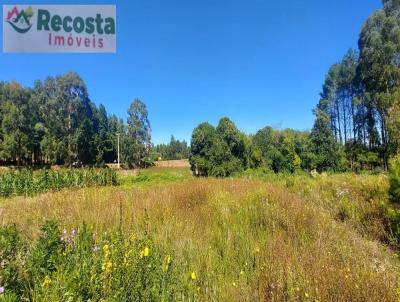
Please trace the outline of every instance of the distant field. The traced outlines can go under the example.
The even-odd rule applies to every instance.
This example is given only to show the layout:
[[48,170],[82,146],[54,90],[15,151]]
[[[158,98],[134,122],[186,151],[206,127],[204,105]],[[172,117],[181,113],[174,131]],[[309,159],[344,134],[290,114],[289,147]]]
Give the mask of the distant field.
[[160,161],[156,161],[155,164],[156,167],[171,168],[189,168],[190,166],[189,161],[186,159],[182,159],[184,160],[178,160]]
[[[79,233],[55,259],[58,269],[36,274],[31,289],[38,300],[59,300],[68,293],[75,300],[83,298],[136,301],[270,301],[398,301],[400,265],[395,247],[389,249],[390,236],[385,228],[383,207],[387,202],[387,180],[385,176],[356,175],[350,174],[323,176],[251,175],[226,179],[196,179],[187,168],[154,168],[129,175],[120,175],[120,187],[85,188],[45,194],[34,197],[14,197],[5,201],[0,210],[0,222],[3,226],[15,223],[25,238],[39,238],[41,226],[49,219],[57,220],[61,231],[65,229],[66,234]],[[80,243],[86,232],[93,232],[87,252]],[[118,243],[122,235],[124,244]]]

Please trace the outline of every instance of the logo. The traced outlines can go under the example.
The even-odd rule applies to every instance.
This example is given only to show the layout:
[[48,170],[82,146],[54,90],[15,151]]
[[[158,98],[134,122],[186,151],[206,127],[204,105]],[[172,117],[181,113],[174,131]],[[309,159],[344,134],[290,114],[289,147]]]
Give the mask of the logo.
[[25,11],[23,8],[20,12],[16,6],[14,6],[12,10],[7,13],[7,17],[5,21],[6,23],[10,24],[13,29],[19,33],[25,33],[29,31],[32,26],[30,20],[34,14],[33,11],[32,7],[28,7]]
[[22,4],[15,3],[11,5],[3,5],[3,43],[3,48],[4,52],[62,52],[87,53],[91,52],[102,53],[116,53],[116,5],[38,5],[26,3]]

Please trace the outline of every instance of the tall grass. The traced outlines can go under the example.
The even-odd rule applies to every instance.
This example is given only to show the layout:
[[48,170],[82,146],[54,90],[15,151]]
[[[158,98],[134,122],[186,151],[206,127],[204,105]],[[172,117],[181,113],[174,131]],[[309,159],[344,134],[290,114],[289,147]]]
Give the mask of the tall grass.
[[96,238],[91,228],[84,224],[70,232],[62,231],[54,221],[48,221],[42,226],[40,236],[34,244],[28,244],[15,226],[0,229],[0,254],[2,258],[2,268],[0,272],[0,278],[4,292],[0,296],[0,301],[57,301],[184,301],[196,297],[196,281],[193,277],[188,287],[179,276],[178,272],[175,268],[175,262],[174,255],[163,253],[152,241],[149,235],[126,234],[123,230],[117,228]]
[[[360,205],[363,198],[366,209],[372,200],[383,198],[375,177],[367,178],[352,191],[350,189],[354,184],[348,181],[348,176],[329,176],[325,178],[295,178],[289,181],[284,177],[268,182],[246,179],[189,179],[184,182],[174,182],[166,186],[112,187],[78,190],[71,194],[66,191],[25,199],[15,199],[2,205],[0,211],[0,224],[5,226],[15,223],[23,238],[29,238],[31,246],[24,255],[30,255],[43,236],[40,226],[47,220],[56,219],[69,236],[79,227],[78,233],[82,232],[82,221],[93,227],[89,236],[102,249],[104,244],[111,244],[112,263],[124,260],[117,242],[133,250],[134,261],[128,272],[121,275],[116,272],[104,279],[101,270],[103,252],[94,252],[87,248],[85,256],[81,255],[82,248],[76,244],[67,249],[66,263],[68,270],[61,266],[46,275],[38,275],[34,267],[31,273],[38,277],[31,295],[61,300],[72,293],[76,293],[72,300],[82,300],[85,296],[80,292],[100,293],[92,299],[117,300],[121,291],[136,293],[125,297],[125,301],[151,301],[140,296],[154,286],[157,293],[164,283],[177,295],[165,295],[164,301],[184,300],[189,301],[398,301],[400,268],[397,254],[372,238],[365,238],[355,226],[357,219],[341,220],[335,216],[339,210],[341,198],[359,196],[355,203]],[[172,281],[163,281],[165,276],[160,270],[167,254],[173,259]],[[142,267],[140,255],[147,243],[154,257],[151,267]],[[137,247],[127,242],[132,233],[140,243]],[[95,268],[97,279],[90,281],[89,268]],[[109,280],[113,286],[104,292],[104,283],[100,280]],[[124,235],[122,240],[116,238],[120,228]],[[84,290],[74,290],[75,282]],[[357,206],[354,211],[362,210]],[[22,260],[27,257],[16,257]]]
[[50,191],[58,191],[64,188],[77,188],[97,186],[117,185],[117,176],[115,171],[111,169],[66,169],[62,170],[42,170],[38,171],[26,170],[21,170],[6,172],[0,175],[0,197],[8,197],[14,195],[23,195],[30,196],[39,193]]

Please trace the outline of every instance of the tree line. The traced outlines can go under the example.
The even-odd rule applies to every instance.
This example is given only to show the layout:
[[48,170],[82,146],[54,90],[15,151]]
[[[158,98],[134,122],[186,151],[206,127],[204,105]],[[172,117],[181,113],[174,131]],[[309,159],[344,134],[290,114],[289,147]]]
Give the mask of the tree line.
[[195,175],[224,177],[250,169],[261,169],[265,171],[291,173],[301,170],[324,170],[333,164],[345,170],[345,162],[343,157],[337,157],[332,154],[321,152],[321,148],[334,152],[338,152],[337,145],[329,127],[318,122],[311,132],[290,129],[276,130],[268,126],[258,131],[253,135],[247,135],[238,129],[228,117],[223,117],[216,127],[206,122],[197,126],[192,133],[190,162],[192,170]]
[[103,105],[96,106],[90,99],[85,82],[75,73],[68,73],[63,75],[35,81],[33,88],[24,87],[16,82],[0,82],[0,164],[29,165],[49,165],[53,164],[68,165],[95,165],[99,166],[117,161],[117,152],[118,134],[120,142],[120,161],[129,166],[147,166],[151,164],[150,154],[151,146],[151,129],[146,106],[141,100],[135,99],[131,104],[128,110],[128,118],[125,124],[122,119],[108,113]]
[[328,170],[337,171],[372,169],[386,170],[390,158],[400,153],[400,0],[384,0],[382,9],[372,14],[364,24],[359,37],[358,50],[349,50],[340,62],[332,65],[327,73],[318,104],[314,110],[315,118],[314,126],[308,133],[289,129],[283,130],[275,130],[270,127],[263,128],[254,135],[245,135],[227,118],[222,118],[216,128],[206,122],[195,128],[192,135],[190,160],[193,171],[198,175],[206,175],[225,176],[251,168],[263,168],[276,172],[293,172],[299,169],[324,171]]
[[400,152],[400,27],[400,0],[384,0],[382,9],[375,12],[368,18],[361,30],[358,43],[358,50],[349,50],[340,62],[332,65],[327,73],[323,87],[320,100],[315,110],[316,116],[327,121],[334,135],[335,139],[344,151],[351,168],[355,168],[366,165],[388,167],[389,158]]
[[188,159],[190,154],[190,148],[185,140],[181,141],[177,139],[172,135],[169,143],[165,144],[159,144],[154,146],[152,150],[152,158],[154,161],[159,160],[175,160]]

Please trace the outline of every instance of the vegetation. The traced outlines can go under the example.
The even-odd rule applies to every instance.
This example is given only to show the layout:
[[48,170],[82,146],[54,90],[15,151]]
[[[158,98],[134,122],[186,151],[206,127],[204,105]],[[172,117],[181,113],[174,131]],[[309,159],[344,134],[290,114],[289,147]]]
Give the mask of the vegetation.
[[201,124],[192,132],[191,159],[192,170],[198,175],[226,176],[246,169],[263,167],[278,172],[293,172],[301,168],[306,170],[333,171],[376,169],[387,170],[390,157],[400,152],[400,67],[398,60],[400,45],[400,6],[398,1],[384,0],[384,7],[369,17],[362,29],[359,39],[359,50],[349,50],[341,62],[333,65],[329,70],[322,88],[321,98],[314,111],[316,118],[311,133],[289,130],[274,130],[269,127],[262,129],[253,136],[247,136],[242,133],[226,118],[221,119],[217,129],[207,123]]
[[103,105],[97,106],[91,101],[85,83],[76,73],[68,73],[62,76],[48,77],[44,82],[36,81],[33,88],[25,88],[15,82],[8,83],[0,82],[0,163],[6,164],[29,165],[57,164],[74,165],[91,165],[95,164],[99,166],[117,161],[117,135],[120,135],[121,158],[123,162],[129,166],[147,166],[150,161],[150,125],[147,114],[146,106],[138,99],[134,100],[129,109],[128,125],[124,125],[123,121],[114,115],[109,115]]
[[[118,171],[107,169],[20,170],[0,173],[0,196],[4,197],[0,206],[0,301],[399,301],[400,297],[400,142],[400,0],[383,0],[384,7],[369,17],[360,34],[358,50],[349,50],[340,63],[334,64],[327,73],[320,100],[314,111],[315,121],[311,131],[281,130],[265,127],[250,135],[242,133],[228,117],[221,118],[217,126],[202,122],[193,131],[190,146],[172,137],[170,143],[153,147],[147,107],[137,98],[129,106],[127,123],[107,113],[104,107],[91,102],[84,82],[74,72],[37,82],[31,90],[16,83],[0,83],[0,163],[23,165],[99,165],[116,161],[117,134],[121,145],[121,158],[126,167],[150,167],[153,160],[189,158],[191,170],[180,168]],[[73,193],[61,188],[76,188]],[[215,176],[206,179],[193,176]],[[389,174],[376,173],[388,169]]]
[[391,201],[399,203],[400,201],[400,156],[395,157],[397,158],[392,159],[391,164],[389,177],[390,183],[390,191],[389,189],[390,197]]
[[162,168],[152,167],[152,168],[141,170],[131,175],[127,175],[121,176],[119,182],[121,186],[129,187],[130,186],[142,186],[163,185],[187,180],[192,178],[190,171],[186,168],[170,168],[166,169]]
[[[174,172],[168,169],[151,169],[146,171],[149,185],[144,187],[137,183],[120,187],[84,188],[73,193],[62,191],[25,199],[16,198],[4,202],[1,208],[0,224],[7,227],[1,231],[0,253],[7,256],[6,269],[0,270],[0,287],[4,287],[3,297],[33,297],[37,300],[101,300],[143,301],[148,300],[242,301],[398,301],[400,265],[395,252],[382,245],[389,232],[384,218],[390,206],[388,199],[389,182],[384,176],[347,174],[327,176],[322,175],[251,174],[247,171],[246,178],[216,179],[196,179],[187,174],[184,181],[173,181],[159,187],[157,179]],[[59,224],[47,223],[48,220],[57,220]]]
[[154,146],[152,154],[152,158],[154,161],[159,160],[175,160],[188,159],[190,154],[190,149],[188,146],[186,141],[180,141],[174,138],[174,136],[171,136],[170,142],[167,144],[161,144]]
[[317,168],[321,170],[329,169],[340,170],[341,161],[336,155],[335,151],[338,147],[329,128],[322,129],[324,121],[316,123],[311,133],[298,131],[290,129],[282,130],[274,130],[270,127],[266,127],[258,131],[255,135],[247,136],[238,129],[232,121],[227,118],[222,118],[216,128],[207,123],[200,124],[192,133],[190,164],[195,175],[224,177],[250,169],[263,169],[267,171],[292,173],[301,169],[310,170]]
[[398,57],[400,42],[399,38],[400,26],[400,6],[398,0],[383,0],[384,8],[371,15],[362,28],[359,39],[359,51],[351,50],[346,54],[341,62],[333,65],[327,74],[321,95],[321,99],[317,107],[328,115],[330,119],[331,128],[335,135],[337,141],[344,146],[348,160],[353,168],[358,166],[365,167],[366,165],[387,167],[389,157],[399,151],[399,133],[398,120],[400,115],[399,106],[400,68],[396,58]]
[[92,300],[137,301],[173,301],[191,299],[195,296],[196,280],[192,280],[192,284],[184,284],[174,267],[174,255],[164,254],[152,243],[151,237],[145,235],[138,237],[134,234],[128,236],[121,230],[102,235],[100,239],[94,239],[94,234],[86,224],[76,230],[61,232],[56,223],[49,221],[41,229],[41,235],[33,246],[24,241],[16,228],[12,226],[0,230],[0,252],[4,263],[0,275],[6,290],[4,296],[4,301],[20,301],[24,300],[45,301],[59,301],[65,299],[71,301],[79,300],[84,301]]
[[64,188],[78,188],[96,186],[100,186],[117,185],[117,176],[115,170],[107,169],[64,169],[62,170],[42,170],[35,172],[31,170],[23,170],[7,172],[0,174],[0,197],[8,197],[12,195],[32,195],[49,191],[60,190]]

